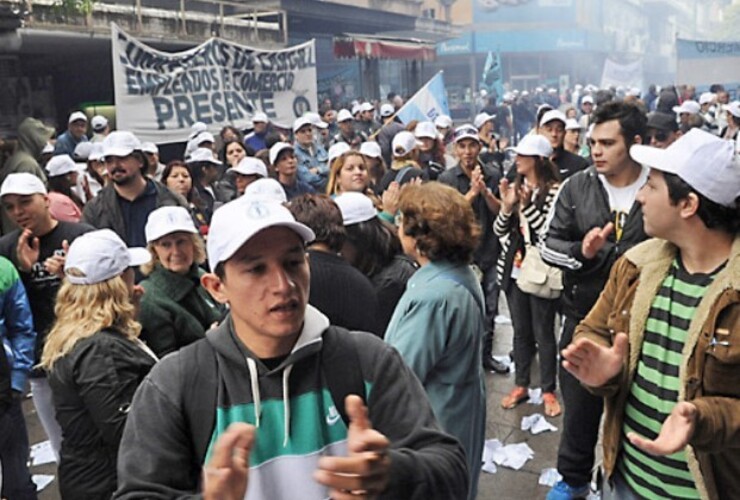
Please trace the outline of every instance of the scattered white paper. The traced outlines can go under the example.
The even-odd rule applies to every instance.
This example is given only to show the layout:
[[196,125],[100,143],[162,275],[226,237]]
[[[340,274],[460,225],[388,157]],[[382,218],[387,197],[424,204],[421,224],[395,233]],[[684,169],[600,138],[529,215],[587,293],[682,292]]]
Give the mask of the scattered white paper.
[[36,486],[36,491],[39,492],[46,488],[50,483],[54,480],[55,476],[51,475],[32,474],[32,480]]
[[542,470],[537,484],[552,487],[559,481],[562,480],[562,475],[559,474],[556,468],[547,468]]
[[497,466],[491,461],[487,462],[484,462],[482,466],[482,471],[491,474],[495,474],[497,471]]
[[525,431],[529,430],[534,435],[536,435],[548,431],[557,431],[556,427],[548,422],[542,414],[536,413],[529,416],[522,417],[521,426],[521,430]]
[[517,470],[521,469],[526,462],[534,457],[534,451],[525,443],[518,443],[504,446],[498,449],[493,452],[493,461],[495,464]]
[[528,403],[534,405],[540,405],[543,403],[542,392],[541,388],[528,389],[528,394],[529,398]]
[[493,461],[493,453],[504,446],[498,439],[493,439],[485,441],[482,455],[482,463],[483,461],[482,470],[485,472],[493,474],[497,472],[497,468]]
[[32,461],[31,465],[36,466],[56,462],[55,454],[54,453],[49,440],[48,440],[32,445],[31,448],[30,453]]

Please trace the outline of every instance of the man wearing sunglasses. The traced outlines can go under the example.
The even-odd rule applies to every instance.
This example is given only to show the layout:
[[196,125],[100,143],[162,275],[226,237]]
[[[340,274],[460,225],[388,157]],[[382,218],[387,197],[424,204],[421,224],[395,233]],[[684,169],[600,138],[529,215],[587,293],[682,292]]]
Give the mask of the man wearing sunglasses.
[[650,146],[662,149],[666,148],[678,139],[683,134],[678,129],[678,125],[674,114],[659,112],[653,112],[648,115],[647,128],[648,128],[647,137]]

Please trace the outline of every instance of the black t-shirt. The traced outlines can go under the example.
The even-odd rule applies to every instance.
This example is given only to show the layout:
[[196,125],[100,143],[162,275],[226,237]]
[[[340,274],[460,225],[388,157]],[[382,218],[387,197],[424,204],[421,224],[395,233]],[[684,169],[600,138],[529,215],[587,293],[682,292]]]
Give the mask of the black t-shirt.
[[[19,272],[26,290],[33,317],[35,329],[37,333],[36,352],[36,363],[40,362],[40,356],[46,336],[55,319],[54,308],[57,293],[62,281],[58,276],[50,274],[44,269],[44,261],[58,252],[62,252],[62,243],[65,239],[70,244],[80,235],[95,230],[92,226],[81,223],[64,222],[60,221],[52,231],[39,238],[39,260],[34,264],[30,273],[23,272],[19,267]],[[0,238],[0,254],[12,261],[18,269],[16,250],[21,230],[17,229]]]
[[146,247],[147,244],[144,230],[149,214],[157,208],[157,190],[153,181],[147,179],[147,185],[143,193],[131,201],[117,195],[118,202],[124,222],[124,226],[126,229],[126,244],[130,247]]

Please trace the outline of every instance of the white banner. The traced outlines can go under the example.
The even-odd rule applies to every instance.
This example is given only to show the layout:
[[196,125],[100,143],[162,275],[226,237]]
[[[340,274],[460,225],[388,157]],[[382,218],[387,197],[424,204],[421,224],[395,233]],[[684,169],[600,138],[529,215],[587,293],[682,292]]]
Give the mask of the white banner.
[[239,128],[247,127],[254,112],[263,111],[276,124],[289,128],[295,118],[303,115],[307,111],[317,109],[317,91],[315,45],[313,40],[300,45],[280,50],[263,50],[236,44],[215,38],[184,52],[168,53],[156,50],[131,37],[112,23],[112,47],[117,129],[134,132],[141,140],[162,143],[186,141],[192,124],[198,121],[206,123],[211,131],[216,133],[225,125],[233,125]]
[[601,88],[607,88],[611,86],[634,87],[641,89],[643,88],[643,73],[642,58],[630,64],[621,64],[606,58],[604,65],[601,82]]

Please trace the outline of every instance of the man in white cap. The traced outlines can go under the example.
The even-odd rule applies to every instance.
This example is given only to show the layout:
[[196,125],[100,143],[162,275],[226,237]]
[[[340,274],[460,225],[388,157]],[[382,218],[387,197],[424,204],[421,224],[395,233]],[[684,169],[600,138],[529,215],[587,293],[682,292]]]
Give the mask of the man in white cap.
[[192,152],[186,162],[192,178],[193,187],[204,205],[203,210],[207,222],[210,223],[211,218],[216,208],[228,201],[233,197],[233,193],[229,193],[216,183],[221,173],[222,162],[214,157],[213,151],[209,148],[198,148]]
[[66,154],[71,157],[74,153],[75,148],[77,144],[84,141],[88,141],[86,134],[88,122],[87,116],[82,111],[75,111],[69,115],[67,130],[58,136],[55,145],[54,155]]
[[740,358],[734,354],[740,341],[740,215],[740,166],[730,143],[695,128],[665,149],[636,145],[629,150],[633,160],[650,167],[649,179],[636,198],[642,207],[646,233],[654,238],[630,249],[614,267],[604,290],[588,316],[577,327],[573,342],[563,351],[564,367],[595,394],[606,397],[603,439],[606,499],[657,498],[731,498],[740,488],[737,451],[740,446]]
[[360,119],[356,124],[359,131],[363,133],[368,137],[374,134],[381,126],[375,121],[375,108],[373,104],[369,102],[360,103]]
[[130,247],[146,247],[146,240],[144,229],[149,213],[161,206],[187,206],[187,202],[161,184],[146,177],[148,163],[141,149],[141,142],[129,131],[114,131],[107,136],[103,143],[103,156],[111,182],[102,189],[93,199],[88,201],[83,211],[83,221],[99,229],[108,228],[114,230]]
[[98,142],[102,142],[105,138],[110,132],[109,122],[107,118],[101,115],[95,115],[91,120],[90,124],[93,131],[93,135],[90,141],[94,143]]
[[245,146],[251,148],[255,153],[262,150],[267,149],[266,139],[269,131],[269,119],[265,113],[261,112],[255,112],[252,118],[253,130],[245,136],[244,141]]
[[340,142],[346,143],[354,149],[359,148],[360,144],[368,140],[368,135],[355,127],[354,119],[349,111],[345,109],[341,109],[337,114],[336,123],[338,124],[339,132],[332,137],[332,144],[336,144]]
[[329,169],[327,164],[328,154],[326,150],[319,142],[314,139],[313,122],[310,117],[305,116],[296,119],[293,124],[294,139],[294,153],[298,162],[298,180],[308,184],[318,192],[324,192],[328,178]]
[[584,131],[588,129],[591,123],[591,116],[594,110],[594,98],[590,95],[585,95],[581,100],[579,123]]
[[502,373],[509,372],[508,367],[493,358],[492,349],[495,321],[498,311],[499,290],[496,275],[496,264],[499,252],[499,242],[493,231],[493,225],[500,207],[500,202],[496,196],[501,175],[498,170],[482,162],[479,157],[482,147],[478,128],[469,124],[456,127],[454,134],[455,153],[459,164],[442,173],[437,181],[455,188],[471,203],[482,232],[479,246],[473,256],[474,262],[483,274],[481,283],[485,298],[487,331],[484,332],[483,357],[482,362],[484,369]]
[[159,182],[166,166],[160,162],[158,146],[153,142],[148,141],[141,144],[141,149],[147,161],[146,176]]
[[463,450],[458,443],[440,430],[422,387],[394,350],[372,334],[356,333],[331,325],[327,317],[308,304],[310,275],[305,246],[315,238],[312,230],[300,223],[280,203],[238,200],[225,205],[214,215],[208,239],[208,255],[211,271],[200,280],[216,301],[230,306],[230,315],[203,339],[160,361],[139,388],[131,406],[120,447],[118,497],[184,496],[201,492],[205,498],[288,499],[296,498],[335,498],[370,497],[444,499],[465,497],[467,490]]
[[565,128],[567,121],[565,114],[558,110],[550,110],[545,113],[540,120],[539,129],[539,133],[548,139],[553,149],[553,155],[551,159],[558,168],[561,179],[564,180],[576,173],[588,167],[588,162],[585,158],[564,149]]
[[701,111],[701,107],[699,103],[693,100],[687,100],[682,102],[680,106],[675,106],[672,108],[674,113],[679,117],[679,124],[682,130],[686,127],[690,126],[692,117],[698,115]]
[[391,165],[393,156],[392,153],[392,142],[396,134],[404,130],[404,125],[395,119],[395,110],[392,104],[385,103],[381,107],[381,117],[383,124],[376,135],[376,140],[381,147],[382,155],[386,165]]
[[[69,246],[78,236],[95,229],[87,224],[57,221],[51,214],[49,197],[43,182],[34,175],[27,173],[15,173],[7,176],[0,187],[0,200],[6,213],[17,228],[0,238],[0,254],[12,262],[17,269],[27,293],[37,335],[34,366],[39,363],[46,337],[55,320],[54,307],[57,292],[61,284],[65,254]],[[50,440],[54,453],[58,457],[61,440],[61,431],[54,417],[51,395],[45,372],[40,369],[31,372],[31,385],[35,407],[47,436]]]
[[[628,156],[631,144],[640,144],[646,133],[647,119],[641,108],[634,104],[612,101],[599,106],[593,117],[594,126],[590,140],[593,166],[576,173],[561,184],[560,190],[548,217],[541,254],[544,261],[563,270],[561,348],[569,344],[576,326],[589,312],[605,285],[612,265],[625,251],[646,239],[641,209],[634,199],[647,178],[647,169]],[[580,498],[588,494],[595,458],[594,449],[598,440],[600,419],[603,407],[602,399],[589,394],[571,374],[561,369],[559,378],[564,404],[563,429],[558,452],[557,469],[563,477],[548,494],[547,500]]]

